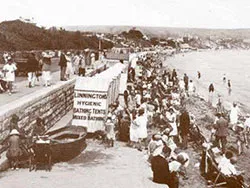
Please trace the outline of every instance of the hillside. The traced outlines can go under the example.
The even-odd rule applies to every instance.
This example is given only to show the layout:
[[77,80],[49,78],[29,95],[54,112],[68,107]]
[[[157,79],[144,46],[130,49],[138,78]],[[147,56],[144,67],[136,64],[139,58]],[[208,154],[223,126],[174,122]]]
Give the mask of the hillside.
[[[135,28],[141,31],[145,34],[151,37],[158,37],[162,38],[173,37],[183,36],[189,34],[198,36],[202,38],[206,38],[212,36],[214,36],[220,38],[235,38],[246,39],[250,39],[250,29],[209,29],[187,28],[182,28],[160,27],[141,27],[139,26]],[[127,31],[135,26],[65,26],[64,28],[67,30],[71,31],[75,31],[77,30],[87,32],[85,31],[94,32],[107,33],[118,34],[122,32],[123,31]]]
[[[0,23],[0,50],[34,50],[39,49],[37,50],[52,49],[82,49],[87,48],[98,49],[98,45],[99,41],[96,36],[92,36],[88,37],[84,36],[79,32],[72,32],[66,31],[62,29],[58,30],[54,28],[55,29],[45,30],[47,29],[37,27],[31,24],[22,22],[23,21],[16,20],[12,21],[8,21]],[[105,41],[102,48],[110,48],[114,45],[112,43]]]

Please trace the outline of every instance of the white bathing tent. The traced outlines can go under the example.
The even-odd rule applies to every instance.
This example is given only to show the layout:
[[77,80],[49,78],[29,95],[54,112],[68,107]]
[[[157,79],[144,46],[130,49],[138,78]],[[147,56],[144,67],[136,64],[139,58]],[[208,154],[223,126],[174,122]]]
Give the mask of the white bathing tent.
[[76,81],[74,93],[74,104],[72,125],[83,126],[87,128],[87,132],[93,133],[98,130],[104,130],[104,122],[106,118],[108,111],[108,106],[113,103],[118,99],[119,95],[121,73],[126,66],[120,63],[118,63],[106,70],[92,77],[78,77]]

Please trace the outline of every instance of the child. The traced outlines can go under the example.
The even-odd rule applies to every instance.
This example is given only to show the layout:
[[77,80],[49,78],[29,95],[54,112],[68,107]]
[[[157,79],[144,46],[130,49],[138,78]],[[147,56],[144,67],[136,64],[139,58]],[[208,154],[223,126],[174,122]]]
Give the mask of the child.
[[3,71],[5,75],[5,79],[7,83],[9,92],[9,95],[13,94],[12,93],[13,82],[15,81],[15,72],[17,69],[16,65],[12,62],[12,58],[10,57],[8,57],[8,64],[4,65],[3,70]]
[[114,123],[112,121],[111,117],[108,116],[108,117],[105,124],[105,129],[107,138],[107,142],[109,147],[113,147],[114,146],[115,134],[114,127]]

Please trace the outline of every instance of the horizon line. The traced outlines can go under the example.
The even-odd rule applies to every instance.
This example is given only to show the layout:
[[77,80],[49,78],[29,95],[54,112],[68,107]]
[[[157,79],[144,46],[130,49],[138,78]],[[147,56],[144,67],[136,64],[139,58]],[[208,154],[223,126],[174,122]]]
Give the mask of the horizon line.
[[[241,27],[231,28],[225,28],[205,27],[187,27],[181,26],[183,27],[167,26],[157,26],[139,25],[126,25],[112,24],[114,25],[108,24],[103,24],[85,25],[59,25],[45,26],[42,24],[36,23],[36,26],[39,27],[51,28],[52,27],[61,27],[65,29],[67,29],[64,27],[129,27],[134,28],[132,27],[138,28],[136,27],[149,28],[153,28],[178,29],[187,29],[204,30],[250,30],[250,27],[244,27],[246,28]],[[17,18],[17,19],[10,20],[6,20],[0,21],[0,24],[4,22],[6,22],[17,21],[17,20],[21,21],[21,20]],[[24,23],[26,23],[25,21]]]

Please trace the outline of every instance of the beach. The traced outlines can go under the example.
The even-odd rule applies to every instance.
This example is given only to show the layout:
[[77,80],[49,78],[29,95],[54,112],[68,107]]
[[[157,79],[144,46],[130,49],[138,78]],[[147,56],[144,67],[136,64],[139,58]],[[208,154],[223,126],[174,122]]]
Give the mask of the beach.
[[[222,96],[223,104],[228,111],[235,100],[240,108],[242,114],[249,113],[250,109],[248,105],[248,96],[250,93],[250,82],[247,78],[249,77],[250,64],[248,62],[250,55],[250,51],[242,50],[240,51],[227,50],[223,51],[213,51],[193,52],[182,54],[178,54],[173,57],[168,57],[164,64],[164,66],[176,69],[180,78],[181,78],[184,73],[188,74],[189,78],[194,80],[197,90],[197,95],[188,98],[186,105],[189,112],[195,116],[196,122],[208,142],[211,135],[211,127],[215,119],[216,112],[215,107],[218,98],[218,94]],[[248,170],[249,166],[249,161],[248,157],[250,153],[249,149],[245,149],[245,154],[238,156],[237,168],[246,172],[243,175],[246,183],[250,184],[250,175]],[[227,147],[236,150],[236,134],[231,130],[229,130],[229,135],[227,138]],[[208,87],[210,83],[213,83],[215,87],[215,91],[213,103],[213,106],[208,104]],[[232,88],[232,92],[230,96],[228,94],[227,88],[225,84],[224,85],[222,79],[225,72],[228,78],[230,78],[233,84]],[[198,81],[197,75],[197,71],[201,71],[201,79]]]
[[[214,51],[211,50],[207,51],[201,51],[186,53],[178,54],[172,57],[167,58],[164,65],[174,68],[179,72],[179,76],[181,79],[186,72],[190,79],[194,81],[198,95],[207,100],[208,98],[208,87],[212,82],[215,88],[215,93],[213,99],[213,107],[217,102],[218,98],[218,94],[220,95],[224,106],[229,110],[234,100],[236,101],[243,113],[250,112],[250,107],[248,104],[249,100],[248,97],[250,93],[250,79],[249,81],[250,73],[250,66],[249,62],[250,56],[250,50],[226,50]],[[227,82],[224,84],[223,79],[224,73],[227,80],[231,79],[232,89],[231,95],[228,94]],[[197,71],[200,71],[201,77],[198,81],[197,75]]]

